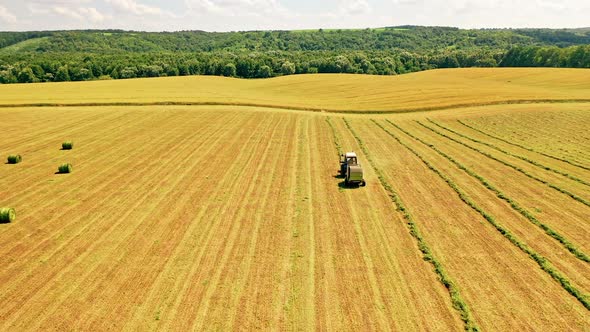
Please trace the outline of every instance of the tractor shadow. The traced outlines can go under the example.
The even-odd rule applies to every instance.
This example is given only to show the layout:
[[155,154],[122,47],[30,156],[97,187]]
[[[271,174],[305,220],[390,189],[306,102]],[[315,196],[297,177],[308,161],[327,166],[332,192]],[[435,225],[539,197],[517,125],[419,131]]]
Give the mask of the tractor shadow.
[[351,184],[347,185],[345,181],[342,181],[338,183],[339,190],[348,190],[357,189],[361,186],[358,184]]
[[347,190],[356,189],[360,187],[360,184],[351,184],[347,185],[345,180],[345,176],[339,173],[333,176],[335,179],[339,179],[343,180],[341,181],[337,184],[340,191],[345,190]]

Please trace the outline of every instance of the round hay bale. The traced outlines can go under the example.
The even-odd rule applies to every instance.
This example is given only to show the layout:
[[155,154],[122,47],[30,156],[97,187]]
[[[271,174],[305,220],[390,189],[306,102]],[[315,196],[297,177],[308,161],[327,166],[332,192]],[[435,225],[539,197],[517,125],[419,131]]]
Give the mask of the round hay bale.
[[66,141],[62,143],[62,150],[69,150],[73,149],[73,142],[71,141]]
[[0,208],[0,223],[8,223],[13,222],[16,218],[16,212],[14,208]]
[[68,163],[64,163],[66,164],[63,164],[58,167],[58,171],[60,174],[71,173],[72,171],[72,165]]
[[20,155],[9,155],[7,159],[9,164],[16,164],[21,162],[22,160],[22,156]]

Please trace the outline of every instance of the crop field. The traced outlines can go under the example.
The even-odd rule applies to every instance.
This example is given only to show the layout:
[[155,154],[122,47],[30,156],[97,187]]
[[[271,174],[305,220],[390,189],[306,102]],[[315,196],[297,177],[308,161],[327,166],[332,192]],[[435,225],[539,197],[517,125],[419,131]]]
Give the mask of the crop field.
[[[254,81],[200,77],[79,83],[0,86],[0,116],[3,126],[0,148],[0,208],[15,208],[16,220],[0,224],[0,330],[336,330],[422,330],[445,331],[478,330],[590,331],[590,131],[590,83],[585,70],[519,69],[438,70],[390,78],[348,75],[313,75]],[[339,153],[356,151],[368,186],[349,189],[337,175]],[[71,174],[57,174],[58,165],[72,163]],[[7,155],[22,155],[21,163],[8,164]],[[62,142],[73,142],[71,151],[62,149]]]

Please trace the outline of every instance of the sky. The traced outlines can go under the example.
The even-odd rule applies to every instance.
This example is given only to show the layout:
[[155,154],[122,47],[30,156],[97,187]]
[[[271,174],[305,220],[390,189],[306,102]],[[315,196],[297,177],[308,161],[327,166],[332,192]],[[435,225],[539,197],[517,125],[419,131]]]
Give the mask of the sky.
[[221,31],[317,29],[344,28],[371,28],[404,25],[450,26],[464,28],[573,28],[590,26],[590,0],[481,0],[477,1],[459,0],[327,0],[323,1],[305,0],[0,0],[0,31],[60,30],[65,29],[119,29],[143,31],[167,31],[190,30]]

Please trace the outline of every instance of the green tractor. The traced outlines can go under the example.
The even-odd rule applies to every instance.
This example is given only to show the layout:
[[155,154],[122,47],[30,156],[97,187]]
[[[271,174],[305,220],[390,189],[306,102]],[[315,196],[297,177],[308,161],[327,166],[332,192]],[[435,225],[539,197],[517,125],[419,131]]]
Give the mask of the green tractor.
[[340,175],[345,178],[345,182],[346,186],[356,185],[365,186],[366,183],[363,177],[363,171],[361,166],[357,160],[357,156],[355,152],[348,152],[340,156]]

